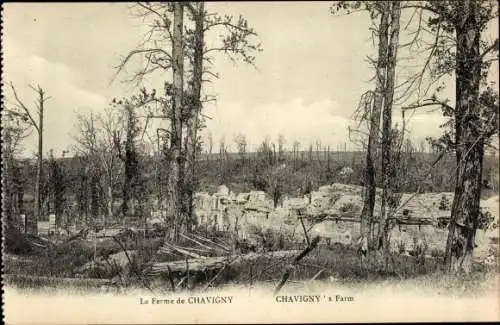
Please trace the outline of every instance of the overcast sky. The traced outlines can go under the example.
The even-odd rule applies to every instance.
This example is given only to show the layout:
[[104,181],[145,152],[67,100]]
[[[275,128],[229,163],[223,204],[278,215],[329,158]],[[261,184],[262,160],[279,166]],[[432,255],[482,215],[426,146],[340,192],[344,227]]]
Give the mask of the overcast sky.
[[[366,60],[367,56],[375,53],[369,29],[370,20],[364,13],[334,17],[329,12],[330,2],[281,2],[227,3],[207,3],[207,10],[244,16],[259,35],[257,41],[262,43],[263,52],[256,54],[256,68],[235,63],[223,58],[218,58],[215,67],[222,77],[206,88],[206,92],[217,95],[217,102],[206,105],[205,113],[211,117],[203,134],[212,133],[215,143],[223,136],[234,150],[233,137],[238,131],[246,134],[252,150],[266,135],[275,140],[280,133],[286,137],[288,146],[298,139],[304,148],[317,140],[336,149],[338,144],[347,142],[347,128],[362,93],[374,87],[370,80],[373,74]],[[140,21],[131,16],[128,3],[26,3],[4,3],[3,49],[4,53],[4,82],[12,81],[19,90],[20,96],[30,103],[35,99],[27,84],[39,84],[51,97],[46,106],[45,133],[46,137],[45,152],[52,148],[58,154],[64,149],[71,149],[76,113],[103,111],[113,97],[121,97],[131,94],[132,86],[120,82],[122,78],[109,85],[120,58],[139,43],[145,31]],[[438,126],[444,121],[438,113],[418,112],[408,124],[412,135],[416,140],[439,134]],[[25,144],[28,154],[35,150],[35,139],[31,139]],[[452,97],[453,84],[449,84],[448,89]],[[7,88],[6,97],[11,94]],[[396,112],[396,122],[400,115]]]

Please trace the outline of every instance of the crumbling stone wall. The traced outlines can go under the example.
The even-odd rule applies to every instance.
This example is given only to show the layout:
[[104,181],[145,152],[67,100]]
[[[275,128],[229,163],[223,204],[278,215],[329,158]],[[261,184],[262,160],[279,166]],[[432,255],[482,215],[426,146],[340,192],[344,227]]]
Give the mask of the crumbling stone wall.
[[[302,227],[292,209],[304,208],[314,213],[322,212],[359,214],[362,207],[362,199],[363,187],[336,183],[331,185],[322,186],[318,190],[311,193],[311,205],[308,197],[296,198],[284,198],[282,207],[273,210],[272,200],[263,192],[258,191],[233,195],[227,190],[209,195],[208,193],[200,194],[201,199],[195,206],[199,224],[212,227],[219,230],[236,231],[240,237],[244,238],[259,229],[265,231],[269,229],[303,241],[304,236]],[[444,217],[449,217],[453,193],[425,193],[416,195],[404,193],[400,202],[406,204],[401,208],[406,210],[410,216],[430,218],[437,221],[435,225],[409,225],[395,226],[391,231],[390,237],[395,241],[403,243],[408,251],[413,247],[413,237],[424,236],[428,244],[429,253],[433,250],[443,251],[447,236],[447,227],[438,227],[438,219]],[[317,235],[321,236],[331,243],[352,244],[358,239],[360,226],[358,222],[337,221],[323,221],[313,226],[309,233],[310,237]],[[489,250],[488,242],[494,237],[498,238],[498,228],[495,232],[478,230],[476,242],[480,248],[476,250],[479,257]],[[498,225],[498,196],[495,202],[488,204],[481,202],[495,215]],[[376,212],[380,210],[380,198],[381,190],[377,188],[377,197],[375,207]],[[305,227],[309,228],[311,224],[307,222]]]

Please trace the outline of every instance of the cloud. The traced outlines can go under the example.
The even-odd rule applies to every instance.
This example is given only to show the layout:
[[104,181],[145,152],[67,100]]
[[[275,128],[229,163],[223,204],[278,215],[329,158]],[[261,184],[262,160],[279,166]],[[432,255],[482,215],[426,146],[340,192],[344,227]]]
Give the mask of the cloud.
[[[219,103],[207,105],[205,112],[214,119],[209,120],[204,135],[211,131],[216,142],[222,137],[234,148],[233,136],[240,132],[247,135],[251,150],[256,148],[267,134],[275,142],[279,134],[285,135],[289,148],[295,139],[299,140],[303,149],[318,140],[334,149],[348,141],[348,126],[353,124],[350,118],[359,101],[359,97],[365,90],[374,88],[370,80],[373,73],[365,58],[376,53],[370,38],[369,26],[370,22],[366,14],[332,16],[328,8],[331,4],[314,2],[230,4],[214,2],[206,6],[220,14],[244,15],[259,34],[257,41],[263,43],[264,51],[256,55],[256,68],[232,62],[223,57],[217,58],[214,68],[223,77],[205,86],[204,93],[218,95]],[[46,149],[54,148],[58,153],[72,143],[70,135],[74,127],[76,114],[102,110],[113,97],[129,96],[134,91],[131,85],[123,85],[118,80],[111,86],[107,85],[115,72],[113,68],[127,51],[137,45],[144,35],[144,26],[139,19],[131,17],[128,4],[49,4],[50,8],[37,4],[9,4],[3,9],[9,13],[4,20],[3,50],[4,72],[3,79],[14,83],[23,99],[32,104],[34,95],[28,84],[40,84],[52,98],[47,102],[46,119]],[[439,126],[445,121],[440,114],[420,112],[413,116],[407,125],[414,140],[441,134]],[[147,84],[157,86],[160,91],[164,80],[171,77],[171,73],[162,73],[149,79]],[[34,137],[26,145],[31,153],[35,147]],[[140,65],[139,61],[126,69],[132,71]],[[394,123],[401,122],[395,108]],[[448,91],[453,94],[453,82],[449,81]],[[206,38],[218,37],[219,30]]]
[[[71,133],[74,125],[77,112],[100,111],[106,106],[106,99],[100,95],[77,86],[80,76],[75,70],[63,64],[56,62],[52,62],[42,57],[31,54],[24,54],[11,40],[5,47],[9,59],[4,62],[4,71],[3,80],[13,83],[19,96],[29,108],[35,109],[36,95],[29,85],[40,85],[49,97],[45,104],[44,121],[45,152],[52,148],[58,153],[65,149],[71,141]],[[30,154],[36,150],[36,135],[34,134],[25,142],[26,154]],[[4,92],[7,106],[14,103],[11,90],[4,86]]]

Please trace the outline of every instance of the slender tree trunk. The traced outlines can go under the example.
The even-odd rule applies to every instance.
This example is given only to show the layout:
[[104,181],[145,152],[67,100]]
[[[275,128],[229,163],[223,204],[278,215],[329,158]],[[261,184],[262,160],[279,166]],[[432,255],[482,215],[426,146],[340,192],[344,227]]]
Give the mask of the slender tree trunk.
[[2,200],[2,211],[5,218],[6,225],[10,226],[13,219],[13,197],[15,193],[13,189],[14,180],[13,169],[13,162],[12,151],[10,150],[11,146],[12,138],[10,134],[9,130],[4,130],[2,133],[3,146],[2,151],[2,159],[4,162],[2,174],[2,187],[3,191]]
[[173,65],[173,89],[174,93],[173,97],[172,108],[173,117],[172,119],[171,150],[172,156],[170,160],[170,169],[167,187],[167,193],[169,201],[168,213],[173,217],[170,235],[166,237],[176,241],[178,240],[180,223],[182,220],[182,207],[181,203],[182,197],[180,190],[183,185],[182,179],[182,169],[183,165],[182,158],[182,120],[183,90],[183,61],[184,57],[183,52],[183,9],[183,4],[179,2],[174,2],[174,13],[172,49]]
[[185,176],[186,187],[185,185],[187,210],[187,217],[186,224],[188,232],[191,228],[193,216],[193,197],[196,184],[195,173],[198,140],[199,118],[202,107],[201,98],[201,94],[203,70],[204,25],[204,2],[199,2],[196,11],[193,15],[195,20],[195,43],[193,59],[193,76],[191,94],[191,110],[187,125],[186,151],[187,153],[185,168],[186,173]]
[[86,189],[87,193],[86,212],[86,220],[85,224],[87,225],[89,221],[90,220],[91,220],[93,197],[93,188],[92,190],[93,182],[93,174],[92,176],[93,171],[89,168],[87,168],[87,172],[89,176],[87,178]]
[[[112,220],[113,216],[113,164],[113,160],[111,159],[108,163],[108,168],[106,172],[106,180],[104,186],[106,188],[107,204],[106,209],[107,207],[107,211],[106,213],[108,221]],[[106,227],[106,219],[103,219],[104,227]]]
[[375,92],[370,115],[370,127],[366,160],[364,199],[364,203],[361,215],[361,237],[368,239],[369,247],[373,247],[373,216],[376,194],[376,171],[374,157],[377,150],[378,139],[378,135],[380,128],[380,124],[381,114],[384,96],[383,96],[385,85],[388,47],[389,12],[387,9],[387,3],[381,3],[382,8],[378,36],[379,34],[378,55],[376,74],[376,83]]
[[480,36],[479,23],[477,19],[480,4],[475,1],[468,0],[463,2],[458,14],[457,25],[455,26],[457,39],[456,64],[456,91],[455,124],[456,157],[457,163],[455,193],[452,207],[446,251],[445,261],[448,271],[470,273],[472,266],[472,261],[479,211],[482,169],[484,152],[484,140],[481,135],[481,125],[480,108],[478,104],[481,73]]
[[272,147],[273,145],[272,158],[273,166],[276,166],[278,161],[277,158],[277,156],[276,147],[274,143],[273,143]]
[[137,169],[137,155],[134,142],[134,136],[136,125],[134,108],[131,103],[126,103],[125,109],[127,116],[127,120],[125,146],[125,151],[123,161],[125,166],[124,177],[124,182],[122,191],[123,195],[122,213],[124,218],[125,217],[131,214],[131,202],[135,197],[135,187],[134,181],[137,177],[138,170]]
[[391,172],[392,138],[392,109],[394,93],[396,64],[397,58],[397,49],[399,41],[399,32],[400,26],[399,22],[401,13],[401,2],[392,0],[391,11],[390,40],[388,52],[387,77],[384,100],[382,140],[382,166],[383,188],[380,217],[378,225],[379,226],[377,246],[387,248],[387,244],[389,227],[387,219],[389,211],[388,206],[388,201],[392,198],[394,194],[391,183]]
[[122,191],[123,200],[121,208],[122,212],[123,218],[127,217],[129,214],[130,195],[131,183],[129,175],[129,172],[126,161],[125,163],[125,170],[124,181]]
[[107,208],[107,212],[108,220],[111,220],[113,216],[113,195],[112,186],[110,182],[107,187],[107,193],[108,199]]
[[44,93],[40,92],[39,106],[38,143],[37,171],[36,174],[34,206],[34,225],[35,229],[30,229],[29,232],[37,232],[37,224],[40,219],[41,215],[41,183],[43,163],[43,124],[44,102]]

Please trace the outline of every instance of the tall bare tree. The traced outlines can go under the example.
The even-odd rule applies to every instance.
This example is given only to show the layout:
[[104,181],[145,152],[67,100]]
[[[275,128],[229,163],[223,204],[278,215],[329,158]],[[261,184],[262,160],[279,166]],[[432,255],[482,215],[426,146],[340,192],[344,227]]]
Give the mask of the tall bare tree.
[[226,142],[225,136],[222,136],[219,141],[219,154],[218,158],[219,166],[219,183],[225,183],[227,180],[227,160],[227,156],[228,146]]
[[173,216],[171,233],[170,234],[170,239],[177,241],[179,237],[180,227],[180,223],[183,219],[182,206],[182,193],[180,190],[183,184],[182,175],[183,166],[182,143],[182,119],[184,88],[184,41],[183,37],[184,27],[184,7],[183,3],[175,2],[173,5],[173,13],[174,17],[173,22],[172,54],[173,92],[172,100],[171,139],[170,147],[172,156],[170,163],[170,171],[167,186],[167,194],[170,204],[169,215]]
[[110,109],[106,109],[104,114],[98,117],[103,132],[100,146],[99,155],[101,163],[104,168],[106,186],[105,184],[107,199],[107,215],[109,219],[113,219],[113,204],[114,200],[113,187],[115,180],[118,175],[117,156],[118,158],[115,137],[120,126],[120,122],[114,111]]
[[284,159],[284,155],[286,142],[285,136],[283,134],[279,134],[278,137],[278,155],[280,160],[282,160]]
[[[216,14],[208,14],[205,10],[205,6],[203,1],[194,3],[187,3],[186,5],[194,23],[194,29],[190,34],[188,29],[187,44],[192,43],[192,54],[187,54],[192,63],[192,75],[190,82],[192,89],[188,103],[190,107],[187,122],[186,153],[186,171],[185,186],[187,197],[189,218],[192,218],[193,205],[193,195],[195,188],[195,177],[196,149],[198,145],[198,138],[197,133],[201,126],[199,122],[202,115],[202,100],[201,95],[202,83],[210,79],[203,80],[204,73],[210,77],[219,78],[218,74],[211,71],[210,65],[214,62],[210,54],[220,52],[226,54],[233,60],[241,58],[244,63],[254,64],[254,58],[251,52],[260,50],[260,45],[254,45],[249,42],[249,38],[257,34],[249,27],[247,21],[240,16],[238,21],[234,22],[231,16],[220,17]],[[222,31],[221,44],[210,48],[205,48],[205,33],[212,31]]]
[[397,55],[397,51],[399,43],[400,19],[401,14],[400,1],[392,1],[390,4],[390,32],[389,47],[387,53],[387,76],[384,94],[382,137],[382,184],[383,188],[380,217],[378,221],[379,230],[377,234],[378,237],[377,246],[388,249],[388,236],[389,226],[388,217],[390,213],[390,209],[394,210],[393,202],[389,202],[395,198],[391,184],[391,155],[393,151],[392,116],[396,71]]
[[236,147],[240,156],[242,163],[244,163],[244,161],[246,153],[247,141],[246,137],[243,133],[239,132],[241,133],[236,134],[233,139],[236,145]]
[[498,2],[484,0],[467,0],[463,1],[407,1],[401,8],[411,8],[429,14],[427,25],[436,37],[430,49],[430,54],[426,64],[435,80],[439,80],[444,75],[454,73],[456,77],[455,91],[456,95],[454,108],[447,100],[439,99],[439,91],[407,107],[413,109],[426,106],[440,106],[444,116],[450,119],[444,126],[449,129],[436,141],[445,151],[455,151],[456,160],[455,183],[455,190],[445,256],[445,263],[449,271],[469,273],[471,271],[475,237],[480,213],[479,205],[482,186],[482,171],[484,151],[492,136],[498,133],[498,92],[488,85],[488,72],[493,61],[498,61],[498,53],[499,43],[498,36],[488,41],[485,36],[489,22],[498,18]]
[[96,199],[97,186],[96,181],[101,177],[102,163],[102,150],[107,150],[111,148],[100,148],[100,127],[97,123],[97,117],[92,111],[89,115],[78,115],[76,125],[77,133],[73,137],[76,143],[73,148],[76,154],[80,157],[80,161],[84,164],[83,169],[86,175],[80,175],[81,182],[80,189],[81,203],[86,205],[82,207],[81,212],[85,212],[88,221],[94,219],[97,215],[99,209]]
[[[179,179],[179,192],[187,195],[188,204],[183,207],[189,215],[191,211],[193,186],[196,182],[194,169],[199,142],[198,131],[202,125],[201,112],[202,104],[206,99],[201,99],[202,83],[220,77],[210,69],[214,62],[213,53],[222,53],[227,55],[233,60],[240,58],[247,63],[253,64],[254,59],[251,52],[260,50],[260,45],[254,45],[248,39],[256,34],[248,25],[247,21],[240,16],[236,22],[232,16],[221,16],[215,13],[206,13],[203,2],[184,2],[178,5],[187,10],[189,20],[184,27],[185,33],[180,35],[184,43],[182,61],[187,63],[183,72],[184,78],[188,87],[183,91],[181,104],[183,107],[177,114],[173,106],[158,117],[169,119],[171,126],[170,142],[174,144],[173,138],[181,137],[182,165],[179,170],[184,175],[190,175]],[[177,68],[176,59],[173,51],[169,52],[164,45],[171,43],[177,43],[174,21],[172,25],[172,13],[175,21],[175,3],[163,3],[139,2],[137,6],[140,18],[152,20],[151,29],[147,35],[145,40],[138,48],[131,51],[119,65],[119,72],[133,56],[139,56],[145,59],[146,63],[141,70],[134,74],[133,80],[138,81],[157,70],[166,71]],[[219,35],[218,42],[214,43],[213,47],[207,47],[204,41],[205,35],[211,31]],[[169,148],[173,159],[176,155],[177,149],[177,143]],[[174,91],[166,96],[175,96],[175,85]]]
[[[331,8],[334,14],[340,11],[345,11],[349,13],[357,11],[368,11],[372,20],[379,17],[380,21],[374,30],[378,38],[378,58],[374,60],[370,59],[376,70],[375,81],[375,91],[369,91],[362,95],[355,117],[362,122],[367,121],[368,139],[366,146],[366,166],[364,172],[364,203],[361,215],[361,241],[367,240],[365,249],[373,248],[378,249],[383,246],[383,239],[388,230],[387,213],[395,213],[396,207],[392,207],[397,203],[399,195],[394,192],[397,185],[395,181],[394,164],[391,159],[399,156],[393,152],[392,111],[397,99],[403,99],[413,89],[418,77],[422,78],[422,74],[402,81],[396,86],[395,69],[397,62],[397,49],[408,45],[399,44],[401,1],[338,1]],[[376,223],[374,219],[374,208],[375,204],[378,166],[381,166],[381,175],[383,191],[381,212]],[[379,133],[382,133],[382,141],[381,152],[382,160],[378,163]],[[406,89],[401,97],[396,99],[394,94],[396,88]],[[403,138],[404,126],[401,135],[398,132],[398,139]],[[380,127],[383,112],[383,121],[382,132]],[[409,44],[414,46],[415,40]],[[391,209],[387,209],[387,205],[391,206]],[[419,36],[417,31],[415,38]],[[413,15],[408,23],[412,21]]]
[[[481,37],[486,28],[489,21],[498,17],[498,2],[467,0],[462,2],[445,1],[439,5],[430,1],[425,3],[425,9],[434,14],[434,21],[429,22],[435,26],[440,26],[450,34],[454,32],[456,36],[455,53],[456,95],[456,103],[454,109],[451,113],[453,120],[454,146],[457,161],[455,194],[452,207],[446,251],[446,263],[449,270],[470,272],[472,267],[472,258],[475,241],[475,235],[480,214],[479,205],[482,186],[482,172],[484,149],[492,135],[498,132],[498,93],[491,88],[481,89],[491,62],[487,56],[493,52],[498,52],[498,37],[490,44],[483,42]],[[441,66],[441,72],[454,66]]]
[[[485,56],[488,50],[481,51],[481,34],[485,28],[486,22],[498,15],[498,2],[495,14],[489,10],[487,2],[468,0],[461,3],[450,15],[455,13],[456,17],[453,23],[457,39],[456,48],[456,91],[457,95],[455,109],[455,148],[457,164],[456,181],[454,200],[452,205],[451,220],[446,250],[446,258],[450,269],[469,273],[472,268],[472,256],[475,243],[475,237],[479,216],[479,206],[482,187],[482,171],[485,145],[491,136],[498,131],[498,93],[485,91],[481,94],[480,89],[483,73]],[[498,51],[498,37],[493,45]]]
[[204,1],[188,4],[187,6],[194,22],[193,41],[193,54],[190,58],[192,63],[192,77],[189,83],[188,97],[187,102],[189,109],[186,126],[187,132],[185,143],[185,148],[186,156],[184,170],[185,168],[184,191],[185,196],[187,219],[187,229],[190,230],[193,221],[194,197],[194,193],[196,186],[196,171],[195,166],[197,158],[197,149],[200,142],[198,138],[198,131],[201,127],[200,122],[202,107],[202,100],[201,95],[203,79],[203,74],[205,23],[205,13]]
[[121,142],[116,137],[120,131],[126,127],[122,122],[122,112],[108,107],[103,114],[96,114],[92,112],[85,115],[82,114],[77,116],[76,129],[76,134],[72,135],[76,143],[73,148],[76,154],[83,158],[87,157],[91,162],[89,171],[94,174],[98,174],[106,194],[106,214],[109,221],[113,218],[114,186],[120,171],[119,160],[119,153],[117,149],[117,142]]
[[37,96],[36,104],[34,108],[30,108],[20,99],[14,86],[11,82],[10,84],[13,94],[15,100],[16,110],[36,131],[38,136],[37,170],[35,185],[35,193],[34,216],[35,221],[39,221],[41,210],[41,184],[43,165],[43,152],[44,110],[45,103],[50,97],[46,97],[46,92],[38,85],[37,87],[31,86],[29,87],[36,92]]
[[297,168],[297,162],[300,149],[300,141],[296,140],[295,139],[292,146],[293,158],[293,169],[296,170]]
[[208,145],[207,152],[207,158],[208,156],[209,158],[213,151],[213,136],[211,132],[209,132],[207,136]]
[[384,96],[388,50],[389,11],[387,2],[381,2],[378,6],[380,14],[380,21],[378,31],[378,57],[376,65],[376,82],[374,94],[370,92],[365,96],[370,96],[374,98],[367,98],[365,111],[369,111],[369,122],[370,120],[367,153],[366,152],[365,185],[364,202],[361,214],[361,237],[368,239],[368,247],[373,247],[373,219],[376,191],[376,176],[375,157],[378,143],[379,135],[381,114]]

